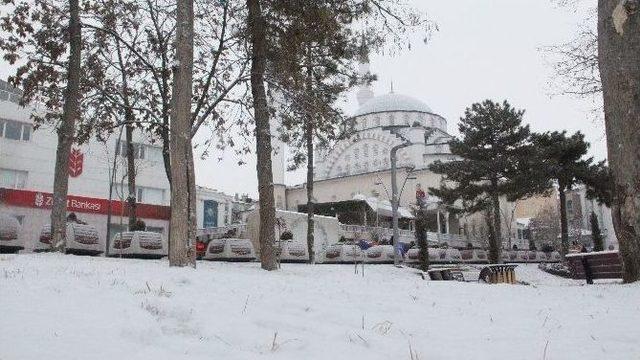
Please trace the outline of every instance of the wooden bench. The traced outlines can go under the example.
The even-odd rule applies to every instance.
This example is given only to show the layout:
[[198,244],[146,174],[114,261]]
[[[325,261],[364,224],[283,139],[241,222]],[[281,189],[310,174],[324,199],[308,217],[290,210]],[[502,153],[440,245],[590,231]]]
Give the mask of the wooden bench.
[[431,280],[443,280],[450,281],[454,280],[459,281],[465,281],[462,272],[457,268],[435,268],[427,271]]
[[585,279],[588,284],[593,284],[593,279],[613,279],[622,278],[622,261],[617,250],[615,251],[605,251],[585,253],[566,254],[566,259],[573,279]]
[[491,265],[488,265],[482,268],[479,275],[479,280],[488,283],[494,284],[498,283],[502,283],[515,284],[516,280],[515,269],[518,266],[514,264],[495,264]]

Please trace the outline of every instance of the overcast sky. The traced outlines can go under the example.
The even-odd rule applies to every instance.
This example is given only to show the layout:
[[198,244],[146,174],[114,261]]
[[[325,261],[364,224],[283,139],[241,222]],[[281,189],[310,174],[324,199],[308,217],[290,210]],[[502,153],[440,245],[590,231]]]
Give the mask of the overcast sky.
[[[486,99],[500,100],[507,99],[514,107],[526,109],[525,120],[534,131],[558,130],[583,131],[592,145],[590,153],[598,159],[604,159],[607,154],[602,120],[594,120],[592,101],[576,99],[564,96],[550,96],[555,90],[548,85],[553,73],[548,57],[540,48],[568,41],[573,37],[579,24],[587,17],[589,7],[594,4],[594,0],[580,0],[578,9],[559,8],[556,4],[557,0],[470,0],[445,1],[412,0],[416,7],[426,12],[439,28],[426,45],[417,40],[412,50],[392,57],[372,56],[370,69],[378,75],[379,81],[373,85],[377,95],[389,92],[391,80],[396,93],[412,96],[425,102],[436,112],[447,119],[449,132],[457,135],[457,122],[468,105]],[[205,160],[196,159],[197,184],[216,188],[230,194],[241,193],[257,194],[257,180],[254,155],[245,157],[246,165],[237,166],[238,158],[227,152],[220,162],[218,153]],[[286,182],[291,185],[304,182],[304,173],[287,173]],[[350,94],[344,109],[349,113],[357,108],[354,94]],[[5,79],[9,71],[4,65],[0,75]]]
[[[389,92],[392,80],[395,92],[415,97],[425,102],[436,112],[447,119],[449,132],[457,135],[457,123],[468,105],[488,98],[499,101],[506,99],[514,106],[526,110],[525,121],[535,131],[557,130],[582,131],[592,145],[591,154],[598,159],[606,158],[606,145],[602,120],[594,120],[592,101],[551,95],[555,90],[548,84],[553,75],[549,57],[540,47],[567,42],[572,39],[578,26],[587,16],[592,0],[582,0],[577,10],[558,7],[553,0],[468,0],[446,1],[413,0],[415,6],[428,13],[440,28],[426,45],[418,41],[411,51],[391,57],[373,56],[371,60],[371,70],[378,75],[379,81],[373,85],[377,95]],[[246,166],[236,166],[237,158],[227,155],[222,163],[216,159],[198,160],[198,184],[210,186],[231,193],[238,192],[257,193],[257,182],[254,157],[248,157]],[[289,185],[305,182],[304,172],[287,173],[285,180]],[[352,93],[345,109],[352,113],[358,106]]]

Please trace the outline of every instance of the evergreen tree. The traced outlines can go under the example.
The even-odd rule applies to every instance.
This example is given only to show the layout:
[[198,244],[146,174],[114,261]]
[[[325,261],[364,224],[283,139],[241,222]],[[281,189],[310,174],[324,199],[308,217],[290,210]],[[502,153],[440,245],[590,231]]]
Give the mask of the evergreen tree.
[[593,251],[604,251],[604,240],[600,230],[598,218],[595,212],[591,212],[590,219],[591,230],[592,234],[593,246]]
[[500,198],[505,197],[510,201],[541,192],[549,187],[549,183],[532,171],[532,149],[529,142],[530,134],[529,126],[522,126],[523,110],[517,110],[506,101],[500,104],[486,99],[483,103],[477,103],[466,109],[465,114],[459,125],[460,139],[454,139],[450,144],[451,153],[458,159],[447,162],[436,161],[429,167],[433,172],[444,175],[445,180],[439,189],[430,188],[433,194],[440,197],[445,203],[452,204],[459,200],[463,210],[468,213],[474,213],[485,210],[490,214],[489,251],[490,263],[498,263],[501,259],[501,223]]
[[566,208],[566,191],[570,190],[574,185],[579,183],[587,185],[591,190],[588,194],[592,196],[596,196],[602,201],[608,201],[606,197],[606,167],[603,163],[593,164],[593,158],[584,158],[590,145],[584,140],[584,135],[579,132],[567,137],[566,131],[560,132],[555,131],[538,134],[532,134],[532,141],[536,149],[536,169],[547,178],[557,183],[560,202],[561,246],[563,255],[567,253],[569,244],[568,237],[568,224]]

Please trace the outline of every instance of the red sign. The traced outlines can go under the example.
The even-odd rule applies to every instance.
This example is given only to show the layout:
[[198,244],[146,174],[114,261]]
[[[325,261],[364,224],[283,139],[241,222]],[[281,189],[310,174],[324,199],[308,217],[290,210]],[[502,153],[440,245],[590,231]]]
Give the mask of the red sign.
[[[14,206],[47,209],[51,209],[53,204],[53,197],[51,193],[12,189],[0,188],[0,203]],[[109,214],[109,201],[106,199],[84,197],[69,195],[67,198],[67,211],[83,213],[104,214]],[[136,207],[136,212],[138,217],[143,218],[165,220],[170,219],[170,207],[164,206],[138,203]],[[128,207],[120,201],[111,200],[111,214],[117,216],[121,215],[128,216]]]
[[79,149],[71,149],[71,152],[69,158],[69,176],[73,177],[77,177],[82,174],[83,168],[83,155]]

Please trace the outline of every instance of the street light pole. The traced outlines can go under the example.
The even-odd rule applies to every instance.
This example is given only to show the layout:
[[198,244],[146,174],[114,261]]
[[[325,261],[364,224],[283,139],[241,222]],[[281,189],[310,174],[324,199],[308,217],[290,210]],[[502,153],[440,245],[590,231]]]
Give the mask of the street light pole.
[[394,259],[394,265],[399,265],[399,252],[398,245],[399,239],[398,218],[399,198],[398,194],[397,177],[397,151],[413,144],[409,142],[406,142],[392,147],[390,154],[391,170],[391,177],[392,197],[391,202],[393,219],[392,223],[393,227],[393,237]]

